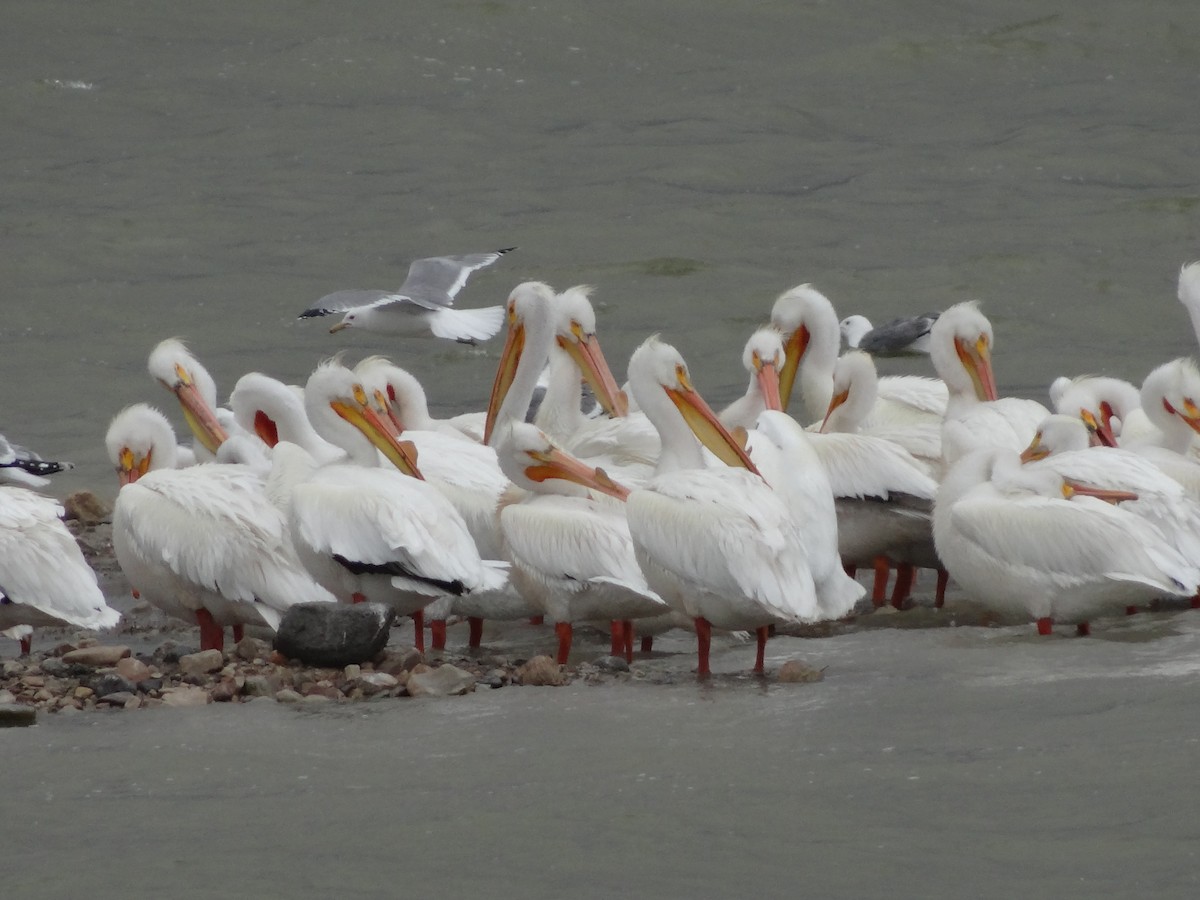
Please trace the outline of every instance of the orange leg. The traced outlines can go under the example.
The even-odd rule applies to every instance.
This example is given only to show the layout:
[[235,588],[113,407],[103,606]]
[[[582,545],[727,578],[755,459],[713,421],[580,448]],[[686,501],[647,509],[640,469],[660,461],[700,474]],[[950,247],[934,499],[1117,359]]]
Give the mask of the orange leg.
[[633,643],[634,629],[632,620],[624,620],[622,624],[622,630],[624,657],[627,663],[632,662],[633,656]]
[[697,674],[699,678],[708,678],[711,674],[709,663],[711,640],[711,624],[705,619],[697,616],[695,623],[698,641],[698,665]]
[[641,652],[646,653],[652,652],[654,639],[652,635],[647,635],[642,637],[640,646]]
[[212,649],[223,650],[224,637],[222,627],[216,623],[210,611],[201,607],[196,613],[197,622],[200,628],[200,650]]
[[431,647],[435,650],[444,650],[446,645],[447,633],[447,622],[443,619],[435,619],[430,621],[431,641]]
[[945,595],[949,580],[949,572],[943,569],[938,569],[937,584],[935,595],[935,607],[941,609],[944,605],[945,599]]
[[555,624],[555,631],[558,638],[558,646],[556,660],[559,664],[567,664],[572,642],[573,634],[572,625],[568,622],[559,622]]
[[890,565],[886,557],[880,556],[874,560],[874,578],[872,594],[872,600],[875,607],[882,606],[887,598],[887,584],[890,571]]
[[891,605],[897,609],[903,609],[909,597],[916,578],[916,571],[915,567],[906,563],[902,563],[897,568],[897,577],[892,594]]
[[757,648],[756,657],[756,661],[753,673],[759,675],[765,675],[765,649],[768,638],[770,635],[770,626],[763,626],[756,629]]
[[474,649],[480,647],[482,639],[483,629],[483,619],[479,617],[468,617],[469,633],[469,638],[468,647]]
[[414,645],[419,652],[425,653],[424,627],[424,615],[423,610],[418,610],[411,615],[414,625]]
[[1037,628],[1039,635],[1049,635],[1053,633],[1053,621],[1051,617],[1042,617],[1037,620]]

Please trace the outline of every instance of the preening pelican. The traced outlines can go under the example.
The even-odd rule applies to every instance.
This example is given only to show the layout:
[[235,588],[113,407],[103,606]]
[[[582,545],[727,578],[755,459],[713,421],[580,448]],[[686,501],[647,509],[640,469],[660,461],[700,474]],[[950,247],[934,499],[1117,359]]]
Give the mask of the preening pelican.
[[[57,502],[23,488],[0,486],[0,631],[22,626],[48,626],[71,625],[92,629],[110,628],[116,625],[121,615],[106,604],[95,574],[84,558],[74,538],[60,519],[63,511]],[[19,638],[22,655],[30,652],[32,638],[23,628]]]
[[503,325],[503,308],[498,306],[479,309],[454,309],[454,300],[472,272],[490,265],[515,248],[510,247],[487,253],[417,259],[411,263],[405,282],[395,291],[371,290],[341,290],[322,297],[315,306],[302,312],[298,318],[302,319],[343,313],[343,319],[330,329],[331,333],[350,328],[408,336],[432,336],[471,344],[491,338]]
[[[627,501],[627,517],[638,561],[650,585],[669,605],[695,621],[699,642],[699,675],[709,675],[709,642],[712,628],[754,630],[758,636],[757,672],[762,672],[767,629],[771,624],[812,621],[847,612],[851,606],[835,611],[823,610],[818,602],[802,529],[779,495],[764,482],[740,446],[733,440],[692,386],[686,364],[675,349],[652,336],[635,351],[629,363],[629,384],[636,400],[660,434],[662,449],[654,477],[642,488],[634,490]],[[734,465],[707,469],[697,436],[719,458]]]
[[1141,407],[1141,395],[1138,387],[1125,380],[1104,376],[1079,376],[1071,379],[1064,376],[1056,379],[1050,386],[1049,397],[1056,413],[1079,417],[1094,434],[1097,442],[1113,447],[1123,440],[1131,443],[1153,441],[1158,433]]
[[1055,472],[1023,469],[1018,454],[1003,447],[972,450],[953,466],[940,486],[934,514],[934,531],[938,553],[953,578],[975,599],[1007,611],[1025,612],[1038,622],[1039,633],[1049,633],[1055,621],[1084,623],[1097,616],[1163,596],[1191,597],[1200,583],[1200,571],[1176,551],[1150,523],[1118,506],[1073,491]]
[[305,574],[290,541],[282,513],[266,498],[260,478],[243,466],[214,464],[175,469],[173,433],[164,415],[141,403],[119,413],[109,426],[105,443],[122,483],[113,512],[113,544],[119,564],[138,594],[174,617],[198,621],[203,649],[223,647],[222,625],[260,625],[276,629],[283,611],[296,602],[333,601],[333,597]]
[[511,577],[521,591],[554,621],[558,640],[557,662],[566,664],[572,640],[572,622],[599,620],[612,623],[615,638],[613,652],[630,657],[632,646],[623,624],[629,620],[666,615],[671,609],[650,589],[637,563],[622,502],[629,492],[608,477],[557,448],[535,425],[511,421],[497,433],[496,445],[503,470],[523,492],[509,494],[499,513],[505,543],[513,565]]
[[159,341],[147,359],[150,376],[177,398],[187,423],[195,438],[194,453],[197,461],[213,461],[219,447],[229,434],[217,415],[217,393],[215,383],[207,370],[177,337]]
[[727,406],[718,414],[723,427],[731,430],[737,428],[752,429],[756,424],[760,414],[766,410],[782,410],[779,373],[786,361],[782,338],[777,330],[768,327],[759,329],[750,336],[743,349],[743,365],[749,374],[749,381],[745,394]]
[[1200,261],[1194,261],[1182,266],[1179,275],[1177,293],[1178,298],[1185,308],[1192,323],[1198,344],[1200,344]]

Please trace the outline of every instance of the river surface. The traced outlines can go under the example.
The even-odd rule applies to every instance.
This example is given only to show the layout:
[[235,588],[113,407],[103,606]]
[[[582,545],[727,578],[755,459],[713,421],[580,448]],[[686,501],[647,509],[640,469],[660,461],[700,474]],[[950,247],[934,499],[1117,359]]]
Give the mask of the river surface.
[[[7,0],[0,37],[2,302],[0,432],[49,456],[77,463],[51,490],[116,493],[101,441],[108,419],[125,404],[148,399],[183,424],[172,399],[146,376],[145,357],[160,338],[184,336],[226,393],[251,368],[299,382],[325,354],[386,352],[425,381],[436,412],[483,408],[498,350],[340,332],[294,316],[332,289],[397,286],[413,257],[520,247],[466,286],[461,306],[500,304],[519,280],[596,284],[601,338],[617,372],[645,335],[658,331],[690,359],[698,388],[717,404],[742,392],[741,343],[786,287],[812,281],[839,309],[885,320],[977,297],[995,324],[1000,391],[1041,398],[1057,374],[1107,373],[1139,381],[1156,364],[1197,348],[1174,289],[1179,265],[1200,256],[1200,4],[1176,2],[682,2],[198,2]],[[275,895],[392,897],[404,892],[530,897],[689,896],[1195,896],[1197,621],[1177,612],[1117,624],[1093,641],[1026,641],[1027,628],[884,629],[816,641],[782,641],[773,652],[830,666],[824,683],[791,687],[746,680],[747,648],[732,648],[711,688],[689,682],[690,644],[678,644],[678,683],[505,690],[449,702],[376,704],[313,714],[268,705],[61,719],[1,735],[5,896]],[[928,372],[925,360],[884,362],[885,372]]]

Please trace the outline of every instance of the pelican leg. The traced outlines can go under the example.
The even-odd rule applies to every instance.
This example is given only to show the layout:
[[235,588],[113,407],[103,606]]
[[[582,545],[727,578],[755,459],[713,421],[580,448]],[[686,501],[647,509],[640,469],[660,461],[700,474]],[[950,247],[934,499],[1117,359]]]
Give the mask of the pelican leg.
[[611,640],[610,655],[615,657],[624,655],[625,638],[624,631],[624,623],[620,620],[615,619],[610,622],[611,636]]
[[561,665],[565,665],[567,663],[571,647],[573,635],[573,631],[571,623],[567,622],[557,622],[555,625],[555,630],[558,640],[556,662]]
[[897,578],[893,590],[891,604],[895,609],[904,609],[906,602],[910,597],[912,588],[916,578],[916,568],[908,563],[901,563],[897,568]]
[[443,619],[434,619],[430,621],[431,643],[432,650],[444,650],[446,645],[447,631],[447,622]]
[[695,617],[695,624],[698,641],[698,663],[697,674],[699,678],[708,678],[711,674],[709,663],[711,640],[711,624],[705,619],[701,617]]
[[367,598],[364,594],[358,592],[354,592],[351,596],[351,604],[357,604],[366,602]]
[[771,632],[770,626],[763,626],[756,629],[757,648],[756,657],[756,661],[753,673],[757,675],[765,675],[765,650],[766,644]]
[[32,646],[32,636],[31,634],[19,639],[20,649],[20,656],[28,656],[31,654]]
[[949,580],[949,574],[947,570],[943,569],[938,569],[937,584],[935,595],[935,607],[940,609],[944,606],[945,600],[945,595]]
[[885,556],[879,556],[873,561],[874,573],[874,578],[872,594],[872,601],[875,607],[882,606],[887,599],[887,584],[890,572],[890,565]]
[[529,624],[534,625],[544,625],[544,616],[540,615],[536,615],[529,618]]
[[204,608],[196,610],[196,617],[200,630],[200,650],[212,649],[223,650],[224,639],[222,627],[216,623],[210,611]]
[[844,563],[843,568],[845,572],[849,577],[854,578],[856,577],[857,570],[857,566],[851,563]]
[[1037,620],[1037,626],[1038,634],[1043,636],[1053,634],[1053,621],[1051,617],[1042,617]]
[[1191,608],[1195,609],[1200,608],[1200,592],[1199,592],[1191,598]]
[[1090,623],[1086,622],[1079,622],[1076,627],[1077,636],[1083,637],[1090,636],[1091,633],[1090,628]]
[[653,649],[653,641],[654,639],[652,635],[646,635],[642,637],[640,647],[642,653],[651,653]]
[[627,663],[631,663],[633,658],[633,643],[634,629],[632,620],[624,620],[622,624],[622,638],[624,657]]
[[232,626],[232,637],[234,642],[237,643],[241,641],[244,637],[244,624],[239,623]]
[[479,617],[468,617],[469,633],[469,638],[468,647],[474,649],[480,647],[482,639],[483,629],[483,619]]
[[424,615],[423,610],[418,610],[411,615],[414,626],[414,645],[419,652],[423,654],[425,651],[424,628]]
[[[1139,612],[1139,608],[1135,605],[1130,605],[1125,607],[1125,614],[1128,616],[1134,615]],[[1193,608],[1197,607],[1196,606],[1196,598],[1193,598],[1192,603]]]

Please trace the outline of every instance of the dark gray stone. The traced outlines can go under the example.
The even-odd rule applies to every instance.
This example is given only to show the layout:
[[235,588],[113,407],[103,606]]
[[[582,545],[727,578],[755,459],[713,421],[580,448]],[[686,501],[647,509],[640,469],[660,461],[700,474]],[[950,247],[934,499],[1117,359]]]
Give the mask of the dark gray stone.
[[0,728],[29,726],[36,723],[36,711],[34,707],[15,704],[2,704],[0,708]]
[[105,673],[90,679],[86,682],[86,686],[90,688],[98,699],[114,693],[122,692],[133,694],[137,694],[137,686],[126,679],[114,673]]
[[136,694],[125,691],[116,691],[99,698],[99,702],[119,706],[123,706],[129,701],[136,698]]
[[387,643],[396,612],[388,605],[373,603],[346,605],[327,603],[302,603],[290,607],[281,620],[274,642],[274,649],[289,659],[296,659],[308,665],[333,668],[370,661],[376,657]]
[[595,664],[598,669],[603,672],[628,672],[630,668],[628,663],[624,658],[616,656],[609,655],[596,660]]

